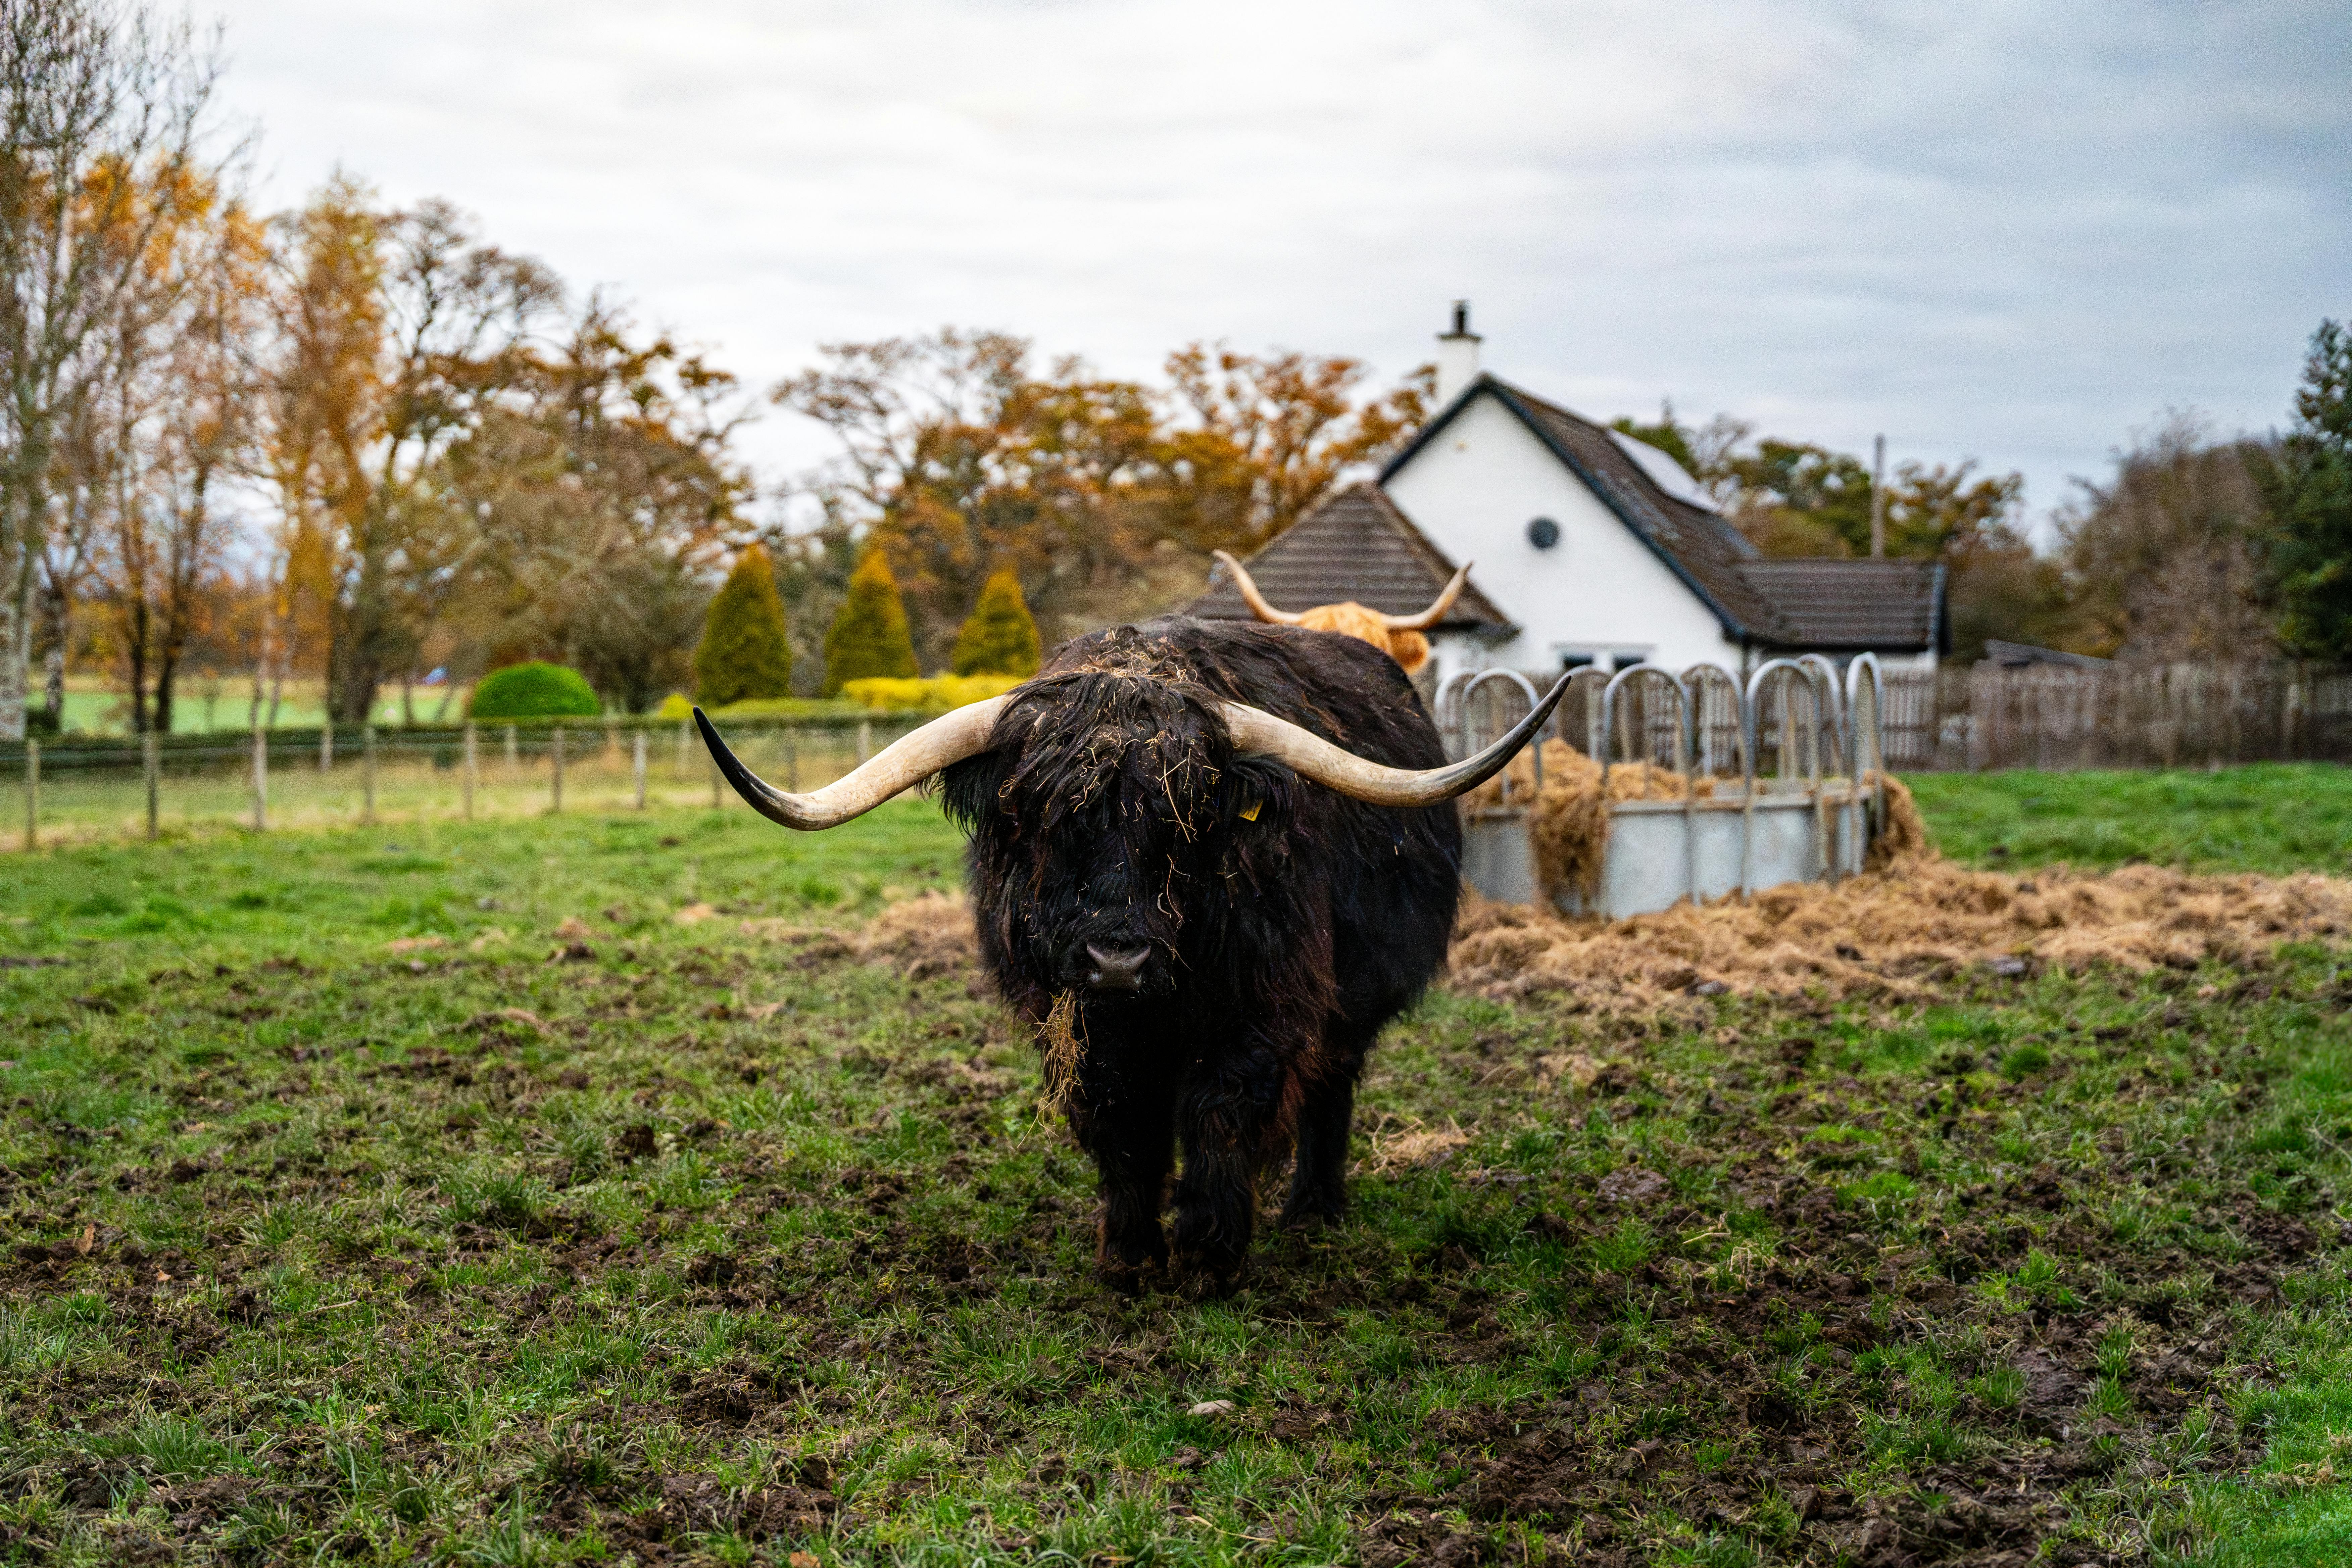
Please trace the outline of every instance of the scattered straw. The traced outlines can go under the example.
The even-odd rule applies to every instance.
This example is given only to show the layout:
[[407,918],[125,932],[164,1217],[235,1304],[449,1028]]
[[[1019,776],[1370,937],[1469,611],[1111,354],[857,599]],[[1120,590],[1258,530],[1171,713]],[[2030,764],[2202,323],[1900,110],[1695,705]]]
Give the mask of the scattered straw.
[[1045,1092],[1043,1109],[1048,1116],[1064,1110],[1085,1056],[1086,1041],[1080,1026],[1076,993],[1065,992],[1057,995],[1048,1016],[1037,1031],[1043,1053]]
[[1885,793],[1885,818],[1878,837],[1871,843],[1865,862],[1870,870],[1879,870],[1934,853],[1926,826],[1911,791],[1898,776],[1868,769],[1864,775],[1864,791],[1874,791],[1883,784]]
[[2352,934],[2352,882],[2326,877],[2199,876],[2143,865],[2096,876],[2054,867],[2023,877],[1969,870],[1929,855],[1914,855],[1892,868],[1831,884],[1792,884],[1760,891],[1749,901],[1688,906],[1620,921],[1563,917],[1546,909],[1468,900],[1456,930],[1450,967],[1455,988],[1497,998],[1567,993],[1583,1008],[1611,1016],[1654,1012],[1702,994],[1917,997],[1962,970],[1982,965],[2046,967],[2078,973],[2100,963],[2134,970],[2193,966],[2209,959],[2252,967],[2283,942]]
[[1455,1124],[1444,1128],[1418,1127],[1391,1134],[1375,1133],[1371,1139],[1370,1156],[1362,1168],[1375,1174],[1401,1169],[1418,1168],[1444,1163],[1470,1142],[1471,1134]]

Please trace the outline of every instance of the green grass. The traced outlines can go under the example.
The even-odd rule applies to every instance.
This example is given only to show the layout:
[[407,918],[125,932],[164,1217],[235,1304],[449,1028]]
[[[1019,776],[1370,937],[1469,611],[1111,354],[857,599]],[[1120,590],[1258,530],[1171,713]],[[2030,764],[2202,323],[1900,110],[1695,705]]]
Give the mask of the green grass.
[[2143,860],[2201,870],[2352,872],[2352,769],[2326,763],[2272,763],[2205,772],[1934,773],[1906,775],[1941,847],[1949,856],[1984,865],[2025,867],[2062,861],[2090,869]]
[[[889,900],[956,881],[958,844],[929,803],[905,800],[832,835],[792,837],[738,810],[598,814],[65,849],[0,861],[0,1562],[721,1563],[1822,1563],[2014,1552],[2041,1562],[2340,1563],[2352,1525],[2352,1033],[2340,951],[2292,949],[2263,972],[1959,980],[1929,1006],[1721,1002],[1698,1024],[1599,1020],[1563,1002],[1508,1005],[1439,993],[1381,1047],[1361,1102],[1352,1218],[1328,1233],[1268,1237],[1234,1293],[1117,1295],[1091,1276],[1091,1172],[1038,1106],[1034,1060],[969,971],[794,932],[855,930]],[[1469,1142],[1422,1164],[1397,1157],[1402,1131],[1459,1125]],[[1542,1061],[1564,1050],[1616,1067],[1582,1092]]]

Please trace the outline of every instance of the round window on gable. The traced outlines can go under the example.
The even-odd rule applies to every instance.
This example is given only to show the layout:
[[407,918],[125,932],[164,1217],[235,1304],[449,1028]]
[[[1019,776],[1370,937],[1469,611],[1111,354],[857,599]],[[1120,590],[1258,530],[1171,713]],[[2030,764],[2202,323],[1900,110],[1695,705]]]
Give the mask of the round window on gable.
[[1548,517],[1539,516],[1530,521],[1527,527],[1527,538],[1537,550],[1549,550],[1559,543],[1560,529],[1557,522]]

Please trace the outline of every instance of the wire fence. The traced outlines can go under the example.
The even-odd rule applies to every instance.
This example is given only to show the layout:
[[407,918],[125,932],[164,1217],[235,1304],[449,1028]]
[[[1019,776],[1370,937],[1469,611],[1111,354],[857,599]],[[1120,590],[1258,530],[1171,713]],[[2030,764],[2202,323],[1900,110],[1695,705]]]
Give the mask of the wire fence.
[[[242,738],[214,736],[31,741],[0,749],[0,842],[21,848],[231,829],[258,832],[411,821],[509,818],[556,813],[726,807],[735,801],[690,722],[592,721],[404,730],[345,729],[259,731]],[[856,720],[734,721],[722,726],[738,754],[771,782],[792,791],[820,788],[934,715],[920,713]]]

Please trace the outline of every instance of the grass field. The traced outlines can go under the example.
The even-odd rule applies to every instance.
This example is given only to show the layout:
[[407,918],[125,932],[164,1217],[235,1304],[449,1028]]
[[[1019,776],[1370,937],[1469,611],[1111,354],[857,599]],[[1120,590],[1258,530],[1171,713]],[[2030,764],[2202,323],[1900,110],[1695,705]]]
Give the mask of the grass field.
[[[214,732],[241,734],[251,729],[253,700],[250,674],[194,675],[183,680],[174,703],[173,733],[184,734]],[[63,715],[66,730],[91,734],[129,733],[129,700],[124,690],[102,676],[68,677]],[[324,684],[315,679],[289,681],[280,690],[275,722],[287,728],[318,725],[324,712]],[[453,692],[437,686],[413,691],[410,704],[420,721],[463,712],[468,688]],[[401,722],[405,714],[397,685],[385,687],[372,714],[373,722],[388,725]]]
[[1946,853],[1980,864],[2020,868],[2062,861],[2094,869],[2141,859],[2194,868],[2352,873],[2352,769],[2326,763],[2265,763],[2216,771],[1951,773],[1914,774],[1906,777]]
[[[0,861],[1,1094],[0,1562],[1412,1563],[2340,1563],[2352,1555],[2352,1331],[2342,1205],[2352,1197],[2352,982],[2337,952],[2293,949],[2264,971],[1963,980],[1929,1007],[1722,1003],[1701,1027],[1667,1027],[1436,994],[1377,1052],[1360,1110],[1352,1220],[1316,1237],[1272,1237],[1231,1297],[1119,1296],[1091,1279],[1091,1173],[1038,1107],[1034,1061],[968,973],[864,963],[840,940],[778,941],[776,925],[845,930],[905,893],[955,882],[957,845],[929,804],[906,800],[835,834],[795,838],[737,811],[631,813],[68,848]],[[2109,812],[2080,780],[1924,781],[1930,823],[1951,848],[2029,861],[2069,823],[2124,858],[2337,864],[2347,810],[2305,770],[2247,770],[2248,831],[2200,831],[2190,794]]]

